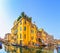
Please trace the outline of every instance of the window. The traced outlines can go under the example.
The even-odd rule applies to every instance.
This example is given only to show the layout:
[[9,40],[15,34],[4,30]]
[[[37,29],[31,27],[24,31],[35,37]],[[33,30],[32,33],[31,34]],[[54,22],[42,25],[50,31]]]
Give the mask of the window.
[[26,39],[26,34],[24,34],[24,39]]
[[18,39],[18,34],[17,37]]
[[31,30],[31,33],[34,33],[34,30]]
[[12,37],[11,37],[12,39],[14,38]]
[[32,42],[32,45],[34,45],[34,42]]
[[22,21],[20,21],[20,26],[22,23]]
[[32,35],[31,39],[33,40],[34,38]]
[[19,30],[15,30],[16,34],[18,31]]
[[14,34],[17,34],[18,30],[16,30],[15,29]]
[[24,28],[24,31],[26,31],[26,25]]
[[20,34],[20,38],[22,38],[22,34]]
[[20,40],[20,44],[22,47],[22,40]]
[[22,27],[20,27],[20,31],[22,31]]
[[26,20],[24,22],[26,25]]

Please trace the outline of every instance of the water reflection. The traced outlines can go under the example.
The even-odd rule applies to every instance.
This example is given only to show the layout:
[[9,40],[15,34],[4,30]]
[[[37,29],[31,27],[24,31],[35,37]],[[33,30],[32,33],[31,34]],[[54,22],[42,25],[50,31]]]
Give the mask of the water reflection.
[[[29,49],[20,47],[10,46],[6,46],[5,44],[4,48],[5,46],[5,51],[8,53],[57,53],[55,52],[54,52],[54,48],[52,47],[38,48],[39,49],[33,48],[27,48]],[[58,48],[57,51],[58,53]],[[60,51],[60,50],[59,49],[59,51]]]

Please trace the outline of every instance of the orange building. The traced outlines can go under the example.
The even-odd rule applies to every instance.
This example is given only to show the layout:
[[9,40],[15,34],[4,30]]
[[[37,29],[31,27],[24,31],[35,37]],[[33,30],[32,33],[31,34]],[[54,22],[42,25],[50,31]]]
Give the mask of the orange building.
[[37,33],[37,43],[38,45],[42,45],[42,39],[40,38],[42,38],[41,34],[42,34],[39,30]]

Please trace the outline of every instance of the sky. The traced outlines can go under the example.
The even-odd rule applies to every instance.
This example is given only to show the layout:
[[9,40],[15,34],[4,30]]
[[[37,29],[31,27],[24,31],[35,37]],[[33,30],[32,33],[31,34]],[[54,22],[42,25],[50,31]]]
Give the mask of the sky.
[[36,24],[38,28],[43,28],[48,34],[53,35],[55,39],[60,39],[60,23],[59,25],[60,21],[60,0],[0,0],[0,37],[4,38],[4,37],[6,33],[10,33],[11,31],[11,29],[13,25],[13,23],[18,17],[21,13],[22,12],[24,11],[27,15],[32,17],[32,22],[36,22],[34,23]]

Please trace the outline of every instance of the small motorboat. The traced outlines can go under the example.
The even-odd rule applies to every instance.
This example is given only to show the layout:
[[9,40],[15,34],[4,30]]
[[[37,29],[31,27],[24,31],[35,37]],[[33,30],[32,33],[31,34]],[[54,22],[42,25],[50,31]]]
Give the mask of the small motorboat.
[[56,48],[58,53],[60,53],[60,46],[59,44]]
[[18,45],[14,43],[10,44],[13,46],[17,46]]

